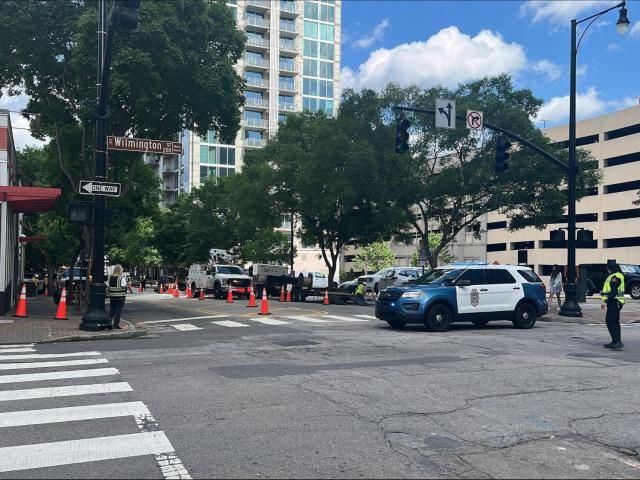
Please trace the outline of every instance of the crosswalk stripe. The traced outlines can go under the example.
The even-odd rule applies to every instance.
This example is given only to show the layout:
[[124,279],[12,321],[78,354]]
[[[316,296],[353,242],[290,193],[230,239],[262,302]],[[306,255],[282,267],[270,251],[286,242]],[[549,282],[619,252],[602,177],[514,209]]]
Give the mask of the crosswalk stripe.
[[115,417],[133,416],[139,418],[151,415],[148,409],[140,400],[135,402],[124,402],[107,404],[87,405],[69,407],[0,413],[0,428],[57,423]]
[[330,323],[330,321],[326,320],[319,319],[313,318],[307,316],[303,316],[299,315],[301,316],[287,316],[284,318],[290,319],[313,323]]
[[335,315],[326,315],[326,314],[322,316],[325,317],[344,321],[349,322],[366,322],[370,321],[368,319],[358,318],[347,317]]
[[204,319],[221,318],[228,317],[228,315],[210,315],[206,316],[188,317],[182,318],[178,318],[158,320],[144,321],[144,324],[152,324],[167,323],[183,321],[188,321],[193,320]]
[[376,319],[376,317],[371,315],[353,315],[356,317],[370,319]]
[[42,362],[30,362],[8,363],[0,363],[0,371],[5,370],[28,369],[50,368],[55,367],[63,367],[109,363],[107,359],[101,358],[86,359],[62,361]]
[[2,349],[15,348],[19,348],[32,347],[35,345],[32,343],[28,344],[22,344],[4,345],[0,345],[0,351],[1,353]]
[[99,368],[95,369],[91,369],[63,371],[36,373],[20,374],[0,375],[0,384],[51,380],[77,378],[82,378],[104,376],[119,375],[119,371],[115,368]]
[[140,433],[45,443],[0,448],[0,472],[7,472],[30,469],[114,459],[146,455],[155,455],[175,451],[164,433],[160,431]]
[[289,324],[289,322],[268,318],[251,318],[251,320],[260,323],[270,325],[278,325]]
[[6,353],[20,353],[33,352],[37,351],[33,348],[29,347],[25,348],[16,348],[6,349],[0,350],[0,356],[5,354]]
[[182,331],[189,331],[200,330],[203,328],[190,324],[178,324],[174,325],[170,325],[177,330]]
[[0,401],[10,401],[31,399],[57,397],[76,396],[82,395],[99,394],[134,391],[127,382],[116,382],[114,383],[109,383],[65,386],[61,387],[50,387],[29,389],[0,391]]
[[91,351],[89,352],[80,352],[57,354],[33,354],[11,355],[0,355],[0,361],[5,360],[37,359],[54,358],[72,357],[85,356],[98,356],[102,354],[99,352]]
[[233,321],[215,321],[210,323],[226,327],[248,327],[248,325],[241,323]]

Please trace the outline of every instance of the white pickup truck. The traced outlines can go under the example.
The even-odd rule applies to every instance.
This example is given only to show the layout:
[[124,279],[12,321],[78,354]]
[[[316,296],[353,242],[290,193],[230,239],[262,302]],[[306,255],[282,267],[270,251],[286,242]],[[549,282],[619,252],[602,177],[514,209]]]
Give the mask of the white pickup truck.
[[251,277],[247,275],[241,267],[230,265],[192,264],[189,269],[187,281],[191,288],[195,299],[199,296],[200,290],[204,290],[205,293],[213,293],[216,298],[220,299],[225,298],[229,287],[234,294],[249,296],[249,287],[252,281]]

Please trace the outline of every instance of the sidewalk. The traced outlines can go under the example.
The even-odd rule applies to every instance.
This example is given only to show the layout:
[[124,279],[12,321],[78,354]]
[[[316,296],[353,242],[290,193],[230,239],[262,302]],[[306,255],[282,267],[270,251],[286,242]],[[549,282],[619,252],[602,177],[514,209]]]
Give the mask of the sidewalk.
[[[538,320],[541,321],[587,324],[605,324],[605,312],[607,311],[600,308],[602,302],[600,298],[595,297],[588,297],[586,303],[580,303],[582,313],[582,317],[574,318],[570,317],[560,316],[558,311],[558,307],[555,299],[549,307],[549,312]],[[640,301],[631,299],[627,294],[625,301],[625,305],[621,311],[621,323],[640,323]],[[562,300],[564,303],[564,296]]]
[[119,331],[106,330],[94,332],[83,331],[79,330],[81,319],[81,314],[77,313],[72,305],[68,305],[67,310],[68,320],[54,320],[58,308],[53,301],[52,297],[37,296],[27,298],[27,318],[12,317],[14,311],[8,312],[6,316],[0,316],[0,344],[44,343],[53,342],[91,340],[118,338],[130,338],[140,336],[147,333],[144,326],[138,326],[126,321],[121,322],[123,329]]

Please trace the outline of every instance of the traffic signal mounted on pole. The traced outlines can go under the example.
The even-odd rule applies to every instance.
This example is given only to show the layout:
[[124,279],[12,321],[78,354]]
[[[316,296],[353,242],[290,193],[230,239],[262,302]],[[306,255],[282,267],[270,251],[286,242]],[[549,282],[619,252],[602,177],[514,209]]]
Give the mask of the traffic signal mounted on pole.
[[396,138],[395,149],[396,153],[405,153],[409,148],[408,142],[409,140],[409,134],[408,130],[411,126],[411,123],[406,118],[402,118],[397,120],[396,125]]
[[511,147],[511,143],[503,138],[499,138],[496,144],[495,173],[499,175],[507,171],[509,168],[508,162],[511,156],[508,151]]
[[120,0],[119,23],[119,25],[125,30],[133,30],[137,29],[139,20],[139,9],[141,0]]

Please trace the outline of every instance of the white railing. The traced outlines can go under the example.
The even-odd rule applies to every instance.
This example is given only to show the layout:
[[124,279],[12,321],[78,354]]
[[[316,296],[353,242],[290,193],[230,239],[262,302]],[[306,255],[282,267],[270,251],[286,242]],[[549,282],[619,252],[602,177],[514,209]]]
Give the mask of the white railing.
[[269,43],[266,39],[262,38],[248,37],[247,40],[247,45],[257,47],[269,48]]
[[250,147],[262,147],[266,145],[266,140],[262,139],[245,138],[244,141],[245,146]]
[[246,79],[245,77],[246,85],[248,86],[257,87],[268,88],[269,84],[268,80],[264,79]]
[[247,0],[247,6],[254,6],[264,8],[270,8],[270,2],[267,0]]
[[245,106],[251,107],[264,108],[268,108],[268,101],[263,99],[262,100],[254,99],[246,99],[245,104]]
[[292,24],[288,22],[280,22],[280,30],[286,32],[292,33],[296,33],[295,24]]
[[292,72],[296,72],[295,65],[295,63],[281,62],[279,62],[279,69],[282,71]]
[[294,2],[285,2],[281,1],[280,4],[280,10],[285,12],[292,13],[297,13],[296,8],[296,6]]
[[279,89],[282,90],[291,92],[295,92],[295,83],[279,82]]
[[243,123],[245,127],[256,128],[268,128],[268,121],[264,119],[244,118]]
[[294,111],[294,105],[289,103],[281,103],[281,101],[278,105],[278,107],[280,110],[287,111]]
[[293,41],[285,41],[281,39],[279,42],[279,46],[281,50],[290,51],[290,52],[294,52],[296,51],[295,46],[295,42]]
[[249,66],[252,66],[265,68],[269,68],[269,61],[264,59],[248,58],[245,59],[245,64]]
[[263,19],[252,17],[247,17],[246,20],[246,24],[250,26],[252,26],[264,28],[268,28],[270,23]]

